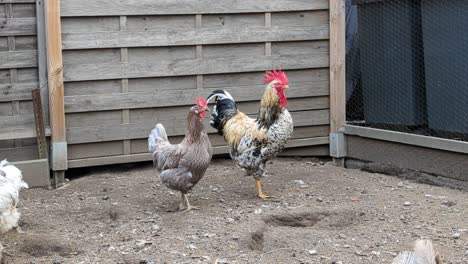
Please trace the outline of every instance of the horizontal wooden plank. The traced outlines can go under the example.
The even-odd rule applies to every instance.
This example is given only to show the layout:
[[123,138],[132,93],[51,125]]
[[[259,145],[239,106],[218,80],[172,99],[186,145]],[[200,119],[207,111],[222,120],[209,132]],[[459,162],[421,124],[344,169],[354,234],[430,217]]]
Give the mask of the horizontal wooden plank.
[[454,140],[420,135],[406,133],[394,131],[379,129],[364,127],[349,125],[345,125],[344,129],[344,133],[350,135],[354,135],[362,137],[375,139],[417,146],[429,148],[449,151],[463,153],[468,154],[468,142]]
[[279,157],[306,157],[329,156],[329,148],[328,144],[326,145],[318,145],[305,147],[289,148],[278,154]]
[[[27,128],[6,128],[0,129],[0,140],[25,139],[36,138],[36,133],[35,128],[29,128],[25,127]],[[46,127],[46,136],[50,136],[51,132],[50,127]]]
[[36,138],[36,133],[34,128],[7,128],[9,129],[2,128],[4,129],[0,129],[0,140],[22,139],[32,138]]
[[[205,97],[209,95],[215,89],[212,88],[208,89],[195,89],[166,91],[134,93],[104,94],[97,95],[69,96],[65,96],[65,109],[66,113],[83,112],[109,110],[160,107],[164,107],[182,105],[189,105],[193,104],[195,98],[200,96]],[[295,98],[319,96],[325,96],[329,94],[328,81],[324,80],[318,80],[317,82],[297,83],[290,83],[290,88],[287,92],[288,98]],[[247,101],[251,101],[260,99],[264,91],[264,85],[256,85],[252,86],[243,86],[224,89],[233,95],[237,102]]]
[[14,3],[12,4],[19,3],[34,3],[37,1],[35,0],[0,0],[0,4],[7,4]]
[[37,88],[39,84],[37,83],[15,83],[11,84],[0,84],[0,102],[5,102],[17,100],[19,101],[26,100],[32,100],[32,96],[31,93],[32,89]]
[[0,117],[0,131],[4,128],[8,128],[10,129],[15,127],[24,128],[34,128],[34,116],[32,115],[20,115],[16,116],[8,116]]
[[[322,125],[320,126],[299,127],[295,127],[291,139],[315,138],[316,137],[329,137],[329,125]],[[135,139],[131,140],[131,152],[129,152],[133,154],[142,153],[148,153],[148,142],[146,138],[143,139]],[[209,138],[212,146],[222,146],[226,145],[225,141],[223,137],[217,134],[209,134]],[[184,136],[169,136],[169,141],[174,144],[180,143],[183,140]]]
[[0,52],[0,69],[21,68],[26,68],[37,67],[37,51],[31,50],[26,50],[24,51],[8,51]]
[[36,19],[32,18],[0,18],[0,36],[10,36],[31,35],[35,35],[36,33]]
[[280,68],[285,70],[292,69],[319,68],[329,67],[329,57],[328,50],[323,49],[307,56],[302,55],[290,56],[282,56],[278,55],[272,56],[229,57],[216,58],[169,60],[160,60],[149,63],[130,63],[96,64],[88,64],[64,65],[64,81],[70,81],[103,80],[108,79],[158,77],[190,75],[245,72],[270,70],[272,68]]
[[[140,153],[136,154],[102,157],[81,159],[69,160],[68,163],[68,168],[88,167],[93,166],[105,165],[125,163],[130,163],[137,162],[148,161],[152,160],[152,155],[149,153]],[[318,137],[320,138],[298,139],[289,141],[287,147],[288,149],[292,149],[301,147],[302,148],[306,146],[320,146],[328,143],[328,137]],[[214,148],[214,155],[223,154],[227,154],[229,150],[227,146],[219,146]]]
[[170,0],[117,0],[113,1],[105,0],[83,0],[79,1],[73,0],[62,0],[61,5],[61,15],[65,17],[73,16],[77,17],[88,16],[117,16],[124,15],[128,16],[139,15],[169,15],[192,14],[211,14],[234,13],[248,13],[277,12],[326,9],[328,8],[328,0],[316,0],[312,1],[296,0],[271,0],[267,1],[261,0],[200,0],[196,1],[190,0],[180,0],[176,1]]
[[193,45],[240,43],[274,42],[279,41],[316,40],[328,39],[329,34],[328,29],[328,22],[322,25],[313,27],[286,27],[282,26],[266,27],[250,27],[228,28],[205,28],[189,30],[185,29],[173,30],[175,29],[166,29],[154,31],[146,31],[136,32],[132,31],[110,32],[72,33],[66,33],[62,35],[63,50],[72,49],[86,49],[109,48],[132,47],[145,47]]
[[[131,139],[146,138],[155,124],[154,122],[146,122],[148,123],[126,124],[114,125],[110,126],[76,127],[67,129],[67,142],[70,144],[75,144],[97,142]],[[291,113],[295,126],[307,126],[324,125],[329,123],[329,112],[328,108],[323,110],[301,111]],[[186,125],[184,120],[170,120],[159,120],[157,121],[163,123],[169,136],[184,135]],[[216,133],[216,131],[209,126],[209,119],[205,118],[204,123],[209,133]]]
[[[87,112],[67,113],[66,118],[66,123],[67,127],[96,126],[117,125],[123,123],[122,110],[112,110],[110,111]],[[129,123],[139,123],[156,122],[157,119],[162,116],[169,116],[174,120],[186,120],[187,112],[190,106],[172,106],[174,107],[153,108],[131,109],[129,112]],[[289,98],[287,108],[291,111],[309,110],[328,109],[329,107],[329,101],[328,97],[325,96],[321,97]],[[250,101],[248,102],[238,102],[238,108],[245,113],[250,114],[257,114],[259,107],[259,101]]]

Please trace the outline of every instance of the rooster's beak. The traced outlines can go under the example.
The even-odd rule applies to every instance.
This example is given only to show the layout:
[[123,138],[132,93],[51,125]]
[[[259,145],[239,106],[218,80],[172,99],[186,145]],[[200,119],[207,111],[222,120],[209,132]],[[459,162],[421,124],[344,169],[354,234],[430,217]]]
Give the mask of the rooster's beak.
[[208,108],[205,109],[206,112],[210,112],[210,109]]
[[284,85],[283,87],[284,89],[288,89],[289,87],[289,85]]

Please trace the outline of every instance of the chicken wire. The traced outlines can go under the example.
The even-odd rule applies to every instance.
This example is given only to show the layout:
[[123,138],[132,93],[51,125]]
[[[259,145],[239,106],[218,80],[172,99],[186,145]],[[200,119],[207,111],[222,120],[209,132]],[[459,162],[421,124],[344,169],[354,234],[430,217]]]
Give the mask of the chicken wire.
[[468,0],[346,0],[346,62],[347,66],[346,79],[346,116],[347,124],[464,141],[468,141],[468,44]]

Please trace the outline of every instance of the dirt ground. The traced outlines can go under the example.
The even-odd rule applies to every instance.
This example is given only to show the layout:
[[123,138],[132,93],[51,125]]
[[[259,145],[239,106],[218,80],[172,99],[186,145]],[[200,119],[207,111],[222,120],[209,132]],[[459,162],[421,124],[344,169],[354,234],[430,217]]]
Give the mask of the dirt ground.
[[451,189],[409,182],[400,178],[334,167],[330,162],[310,159],[286,159],[280,158],[268,165],[269,176],[264,179],[264,190],[279,198],[269,201],[261,201],[255,198],[254,179],[247,177],[228,159],[214,160],[205,177],[194,189],[190,197],[191,204],[200,206],[201,210],[187,212],[171,212],[179,203],[180,195],[162,187],[151,162],[92,169],[72,172],[73,180],[59,190],[32,189],[23,192],[20,203],[24,235],[13,231],[1,237],[7,253],[4,263],[239,263],[390,263],[397,252],[412,249],[415,239],[430,238],[446,263],[468,263],[468,193]]

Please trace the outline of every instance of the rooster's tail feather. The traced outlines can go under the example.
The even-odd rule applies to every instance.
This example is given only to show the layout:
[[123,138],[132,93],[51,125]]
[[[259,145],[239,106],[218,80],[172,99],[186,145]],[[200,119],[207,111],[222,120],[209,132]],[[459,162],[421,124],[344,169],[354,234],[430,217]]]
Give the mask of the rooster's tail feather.
[[207,97],[207,102],[210,102],[215,97],[215,105],[213,108],[213,112],[211,118],[210,125],[215,129],[217,129],[219,134],[222,135],[223,128],[225,123],[232,117],[237,113],[237,106],[235,101],[231,94],[224,90],[217,90]]
[[168,137],[165,129],[163,125],[159,123],[155,126],[155,127],[151,132],[148,139],[148,146],[149,152],[153,153],[156,149],[157,144],[163,141],[168,141]]

